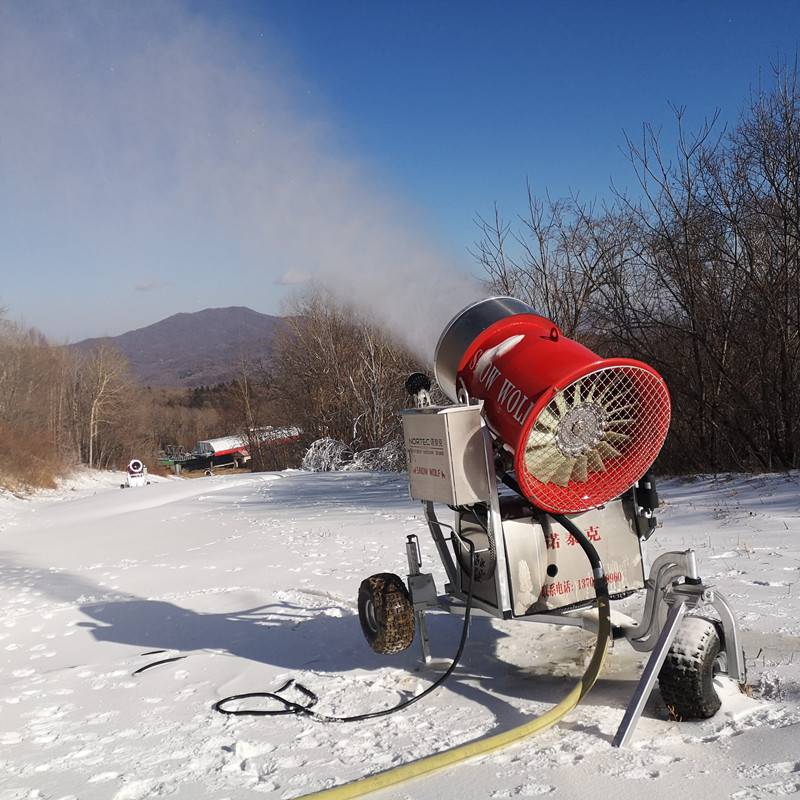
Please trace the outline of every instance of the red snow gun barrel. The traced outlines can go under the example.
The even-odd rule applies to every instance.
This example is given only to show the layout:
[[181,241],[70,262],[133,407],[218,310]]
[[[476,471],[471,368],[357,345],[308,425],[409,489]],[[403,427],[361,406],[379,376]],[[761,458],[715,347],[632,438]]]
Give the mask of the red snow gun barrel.
[[620,358],[604,359],[582,345],[564,336],[557,326],[515,298],[497,297],[476,302],[456,315],[441,335],[434,357],[435,374],[440,387],[454,401],[482,399],[487,426],[513,456],[516,477],[522,491],[537,506],[550,513],[577,513],[603,504],[620,495],[641,478],[658,455],[669,429],[671,405],[667,388],[659,373],[642,361]]

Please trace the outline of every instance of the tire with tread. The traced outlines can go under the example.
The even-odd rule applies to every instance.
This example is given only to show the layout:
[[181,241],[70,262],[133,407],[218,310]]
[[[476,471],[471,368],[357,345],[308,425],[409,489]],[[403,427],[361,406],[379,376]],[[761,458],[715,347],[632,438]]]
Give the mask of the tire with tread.
[[358,606],[359,618],[364,635],[371,648],[377,653],[387,655],[401,652],[409,647],[413,641],[415,628],[414,609],[404,581],[394,573],[378,573],[362,581],[358,595]]
[[659,674],[659,686],[662,698],[671,715],[680,720],[711,718],[720,709],[721,702],[713,684],[721,648],[721,638],[715,622],[702,617],[686,617],[682,622]]

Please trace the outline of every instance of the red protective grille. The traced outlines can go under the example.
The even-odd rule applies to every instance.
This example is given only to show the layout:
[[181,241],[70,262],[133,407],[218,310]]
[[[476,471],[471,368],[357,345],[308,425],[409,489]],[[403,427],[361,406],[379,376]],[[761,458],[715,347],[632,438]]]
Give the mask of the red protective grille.
[[516,471],[522,491],[539,507],[554,513],[577,513],[602,504],[620,495],[641,477],[656,458],[666,437],[670,420],[670,399],[665,383],[657,373],[645,367],[626,365],[607,367],[587,373],[553,396],[535,417],[516,455]]

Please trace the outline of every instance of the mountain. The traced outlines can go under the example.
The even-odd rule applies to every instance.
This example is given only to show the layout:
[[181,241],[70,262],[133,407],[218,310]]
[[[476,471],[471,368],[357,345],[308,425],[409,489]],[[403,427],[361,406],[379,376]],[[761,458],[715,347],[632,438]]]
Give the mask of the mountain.
[[242,356],[261,358],[271,356],[275,336],[284,324],[283,318],[260,313],[246,307],[208,308],[194,313],[178,313],[151,325],[116,336],[86,339],[70,346],[85,352],[100,344],[107,344],[116,348],[128,357],[134,374],[143,384],[153,386],[177,386],[192,387],[228,381],[233,375]]

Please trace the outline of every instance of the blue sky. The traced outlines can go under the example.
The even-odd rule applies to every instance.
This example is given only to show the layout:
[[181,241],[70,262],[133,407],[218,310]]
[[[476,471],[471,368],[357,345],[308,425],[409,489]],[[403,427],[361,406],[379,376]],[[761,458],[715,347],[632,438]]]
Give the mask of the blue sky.
[[797,3],[711,2],[542,2],[385,4],[365,2],[325,3],[301,0],[273,4],[245,3],[238,7],[244,20],[271,25],[294,58],[298,71],[313,80],[314,90],[335,115],[349,147],[368,157],[432,216],[454,246],[463,248],[474,234],[471,220],[476,210],[488,210],[495,200],[510,210],[522,203],[526,175],[536,187],[560,194],[578,191],[589,197],[607,193],[610,177],[622,185],[632,177],[622,151],[624,130],[636,136],[645,120],[671,131],[671,103],[686,106],[687,120],[696,124],[719,108],[724,120],[734,120],[761,76],[769,80],[771,63],[795,56],[800,38],[800,7]]
[[[321,0],[187,1],[165,14],[164,5],[77,3],[68,21],[51,12],[59,5],[18,1],[4,27],[21,44],[13,57],[0,36],[0,100],[15,111],[0,126],[0,303],[9,314],[60,339],[119,333],[177,312],[233,303],[275,313],[294,277],[314,273],[329,256],[335,275],[366,229],[382,231],[366,248],[377,276],[397,269],[380,251],[413,239],[407,259],[429,263],[435,252],[455,271],[475,270],[467,250],[477,234],[472,219],[498,203],[508,216],[522,208],[526,176],[537,191],[603,198],[611,179],[624,188],[632,180],[622,149],[624,130],[636,136],[644,120],[673,131],[669,102],[685,106],[690,125],[720,109],[722,122],[733,122],[759,80],[770,83],[771,63],[796,57],[800,14],[796,3],[472,2],[325,2]],[[261,137],[231,156],[230,143],[240,136],[213,118],[215,110]],[[178,105],[184,118],[160,136],[164,111]],[[379,206],[381,212],[358,232],[359,220]],[[77,104],[81,118],[60,122]],[[241,198],[236,187],[258,175]],[[198,153],[196,174],[186,153]],[[306,230],[285,220],[309,220]],[[249,168],[261,155],[271,163]],[[351,215],[336,207],[341,195]],[[207,78],[208,60],[218,72]]]

